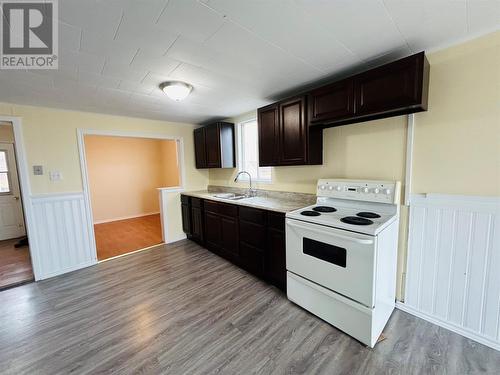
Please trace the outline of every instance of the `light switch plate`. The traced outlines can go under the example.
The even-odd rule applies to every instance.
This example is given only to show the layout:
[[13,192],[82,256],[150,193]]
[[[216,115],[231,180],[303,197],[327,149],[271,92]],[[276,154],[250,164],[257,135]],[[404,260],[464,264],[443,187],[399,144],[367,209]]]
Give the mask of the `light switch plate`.
[[34,165],[33,168],[33,174],[36,175],[43,175],[43,166],[39,165]]

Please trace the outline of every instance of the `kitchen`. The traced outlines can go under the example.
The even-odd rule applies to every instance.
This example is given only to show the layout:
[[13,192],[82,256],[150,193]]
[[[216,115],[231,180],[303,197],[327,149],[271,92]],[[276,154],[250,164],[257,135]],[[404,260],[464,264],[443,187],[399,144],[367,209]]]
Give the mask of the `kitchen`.
[[[0,312],[5,319],[0,329],[6,335],[0,346],[0,373],[94,372],[99,371],[163,373],[283,373],[494,373],[499,365],[499,300],[500,296],[498,222],[499,39],[496,3],[448,2],[405,6],[389,1],[347,5],[341,2],[292,2],[282,6],[288,36],[270,23],[277,5],[218,1],[157,1],[143,7],[123,1],[97,7],[113,28],[97,17],[92,27],[75,15],[96,13],[80,3],[60,3],[60,52],[67,55],[55,73],[1,71],[0,120],[13,123],[20,180],[35,283],[0,291]],[[101,263],[96,259],[91,206],[82,158],[82,140],[88,132],[112,136],[174,139],[178,142],[179,186],[158,190],[164,245]],[[165,56],[154,56],[152,46],[169,43],[166,37],[153,37],[155,29],[175,34]],[[141,17],[157,16],[153,26],[138,33],[132,25]],[[365,39],[379,27],[381,37],[371,44],[352,37],[354,24]],[[82,35],[79,50],[64,52],[74,30]],[[105,63],[92,74],[88,70],[98,55]],[[34,165],[44,166],[44,175],[33,175]],[[91,36],[93,26],[101,33],[102,43]],[[348,60],[339,44],[354,52]],[[122,40],[142,47],[133,52]],[[372,23],[361,28],[363,17],[371,17]],[[75,82],[70,79],[72,65],[77,67]],[[181,21],[193,16],[199,23]],[[51,179],[56,171],[63,178]],[[412,17],[426,27],[417,27]]]

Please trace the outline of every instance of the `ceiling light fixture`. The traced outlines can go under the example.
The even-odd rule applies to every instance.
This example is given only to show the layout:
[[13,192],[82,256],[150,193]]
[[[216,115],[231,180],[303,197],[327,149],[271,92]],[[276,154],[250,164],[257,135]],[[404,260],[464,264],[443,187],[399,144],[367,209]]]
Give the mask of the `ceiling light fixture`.
[[171,99],[175,101],[180,101],[186,98],[190,94],[193,89],[193,86],[187,83],[179,81],[167,81],[169,82],[164,82],[159,85],[160,89]]

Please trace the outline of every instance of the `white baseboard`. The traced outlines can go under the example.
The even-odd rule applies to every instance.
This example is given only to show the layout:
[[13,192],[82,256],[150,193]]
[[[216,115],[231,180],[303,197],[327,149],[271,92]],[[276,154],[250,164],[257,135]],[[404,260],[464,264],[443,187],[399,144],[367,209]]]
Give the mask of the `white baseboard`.
[[46,274],[42,274],[39,280],[42,280],[50,278],[61,275],[66,273],[71,272],[97,264],[97,262],[95,261],[88,261],[86,262],[85,262],[68,267],[51,272]]
[[416,310],[402,302],[396,301],[396,308],[432,323],[444,328],[489,347],[494,349],[500,351],[500,343],[483,336],[478,335],[476,332],[470,331],[460,326],[458,326]]
[[101,224],[106,223],[123,220],[138,218],[153,215],[160,214],[159,210],[158,212],[153,212],[145,213],[137,215],[126,216],[109,219],[94,221],[94,225],[97,224]]
[[173,238],[166,242],[168,244],[172,244],[179,241],[183,240],[187,238],[187,237],[184,233],[184,235],[174,238]]

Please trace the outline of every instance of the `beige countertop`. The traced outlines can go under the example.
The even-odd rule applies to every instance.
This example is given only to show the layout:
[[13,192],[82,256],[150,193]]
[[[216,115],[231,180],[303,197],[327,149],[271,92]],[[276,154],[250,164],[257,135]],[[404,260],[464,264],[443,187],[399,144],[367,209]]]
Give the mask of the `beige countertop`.
[[[201,191],[187,191],[180,193],[184,195],[205,199],[232,204],[284,213],[288,212],[313,204],[315,201],[315,196],[311,194],[303,194],[283,192],[272,192],[272,197],[265,195],[267,194],[260,195],[262,191],[260,191],[258,196],[254,197],[237,200],[232,200],[214,197],[213,195],[224,191],[213,191],[203,190]],[[228,192],[233,192],[228,189]]]

